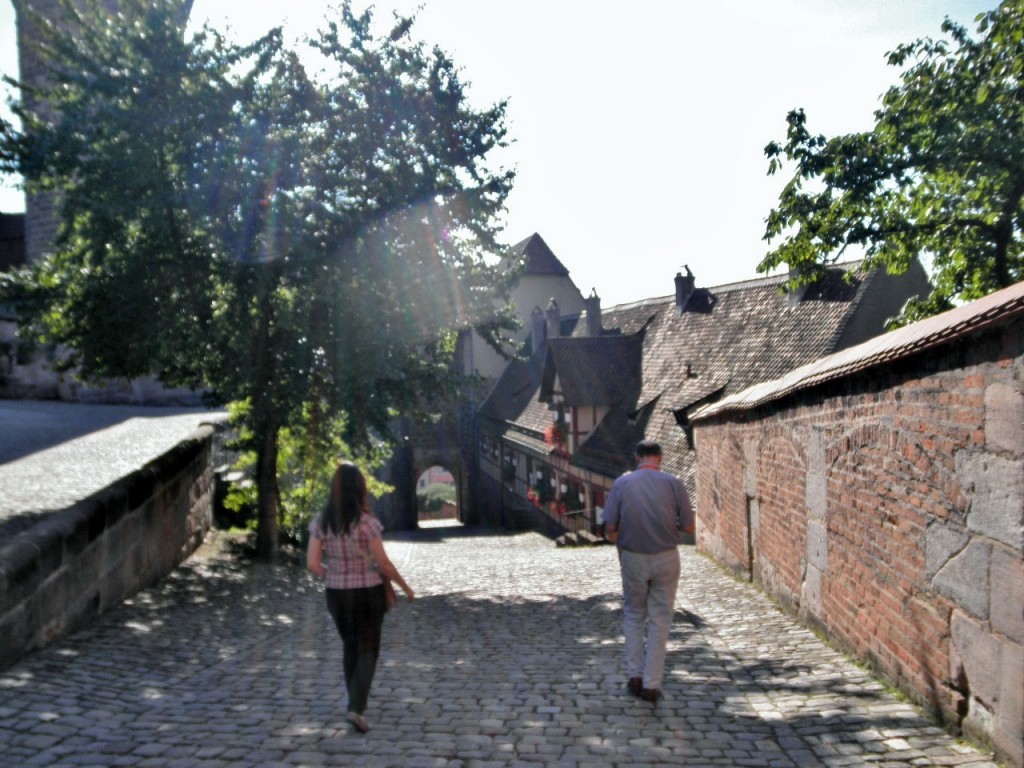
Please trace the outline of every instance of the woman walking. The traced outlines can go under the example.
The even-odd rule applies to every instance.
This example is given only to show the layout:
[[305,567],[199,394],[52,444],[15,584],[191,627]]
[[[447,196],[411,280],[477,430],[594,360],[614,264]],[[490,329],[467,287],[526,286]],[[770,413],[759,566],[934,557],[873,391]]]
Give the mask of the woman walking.
[[395,582],[412,601],[415,595],[386,554],[381,536],[382,526],[370,511],[365,477],[353,463],[343,461],[333,476],[331,492],[327,504],[310,525],[310,537],[307,552],[307,569],[325,580],[327,608],[337,628],[343,644],[343,665],[348,698],[347,720],[361,734],[370,730],[364,714],[379,654],[383,620],[392,591],[385,588],[385,582]]

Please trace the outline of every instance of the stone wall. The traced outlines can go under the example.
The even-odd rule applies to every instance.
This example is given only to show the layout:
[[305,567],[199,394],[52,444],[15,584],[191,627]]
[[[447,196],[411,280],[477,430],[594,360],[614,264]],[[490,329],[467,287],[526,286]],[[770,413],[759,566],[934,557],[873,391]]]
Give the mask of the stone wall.
[[755,409],[709,416],[696,422],[698,545],[742,577],[751,579],[850,654],[870,663],[880,675],[970,738],[991,745],[1010,765],[1024,766],[1024,346],[1024,321],[1019,315],[1004,325],[949,342],[942,347],[791,394]]
[[[40,53],[40,45],[46,37],[40,33],[37,20],[41,17],[54,23],[66,33],[77,34],[80,28],[75,25],[62,6],[62,0],[12,0],[17,28],[19,63],[18,80],[37,87],[46,85],[48,81],[47,65]],[[26,196],[25,231],[25,253],[29,263],[37,262],[51,251],[57,234],[61,202],[58,194],[52,191],[31,191]],[[121,0],[103,0],[91,3],[75,0],[74,5],[81,11],[113,15],[123,11]],[[23,95],[25,105],[32,110],[47,111],[31,90]],[[191,12],[192,0],[180,0],[180,22],[183,27]]]
[[0,544],[0,668],[7,668],[24,655],[84,625],[128,597],[166,575],[197,548],[210,528],[212,517],[213,479],[212,456],[214,427],[205,425],[183,442],[139,470],[69,508],[52,513],[36,525]]

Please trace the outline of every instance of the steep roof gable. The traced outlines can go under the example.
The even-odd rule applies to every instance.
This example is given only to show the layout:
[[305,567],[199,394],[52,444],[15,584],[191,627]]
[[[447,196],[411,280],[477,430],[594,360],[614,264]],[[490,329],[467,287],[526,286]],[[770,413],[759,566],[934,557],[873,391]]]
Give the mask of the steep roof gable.
[[534,232],[534,234],[520,242],[510,248],[510,255],[511,265],[523,262],[523,275],[540,276],[568,276],[569,272],[554,254],[540,235]]
[[587,469],[607,477],[615,477],[632,468],[633,456],[635,445],[648,434],[652,426],[652,419],[658,416],[657,400],[635,411],[628,412],[624,409],[613,409],[571,457],[571,463],[575,466]]
[[[542,402],[552,402],[556,393],[565,404],[572,406],[609,406],[619,404],[627,406],[634,404],[641,383],[642,333],[628,336],[615,336],[550,339],[538,399]],[[556,380],[560,391],[555,393]]]
[[552,417],[546,404],[540,402],[537,396],[541,381],[541,375],[548,345],[544,343],[540,349],[528,359],[518,359],[511,361],[478,411],[483,426],[502,432],[511,426],[542,436],[545,428],[551,424]]

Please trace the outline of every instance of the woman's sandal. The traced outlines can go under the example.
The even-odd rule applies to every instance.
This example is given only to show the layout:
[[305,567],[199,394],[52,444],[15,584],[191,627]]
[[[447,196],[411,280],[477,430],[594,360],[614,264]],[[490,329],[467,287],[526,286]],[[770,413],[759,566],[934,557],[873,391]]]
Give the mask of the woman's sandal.
[[358,733],[365,734],[370,730],[369,724],[363,716],[354,712],[349,712],[346,717],[346,719],[354,728]]

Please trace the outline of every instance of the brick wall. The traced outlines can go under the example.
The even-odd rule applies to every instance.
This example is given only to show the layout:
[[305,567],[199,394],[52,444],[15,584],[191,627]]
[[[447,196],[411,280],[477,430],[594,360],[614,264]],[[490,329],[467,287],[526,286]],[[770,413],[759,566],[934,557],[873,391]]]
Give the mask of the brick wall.
[[202,427],[194,435],[149,464],[72,507],[54,513],[0,545],[0,668],[8,667],[24,655],[80,627],[143,588],[162,578],[197,548],[211,525],[213,484],[212,453],[214,427]]
[[757,409],[713,416],[696,423],[698,546],[744,578],[753,579],[785,606],[941,718],[970,737],[989,744],[1012,765],[1024,765],[1024,361],[1024,322],[1019,316],[1007,325],[792,395]]

